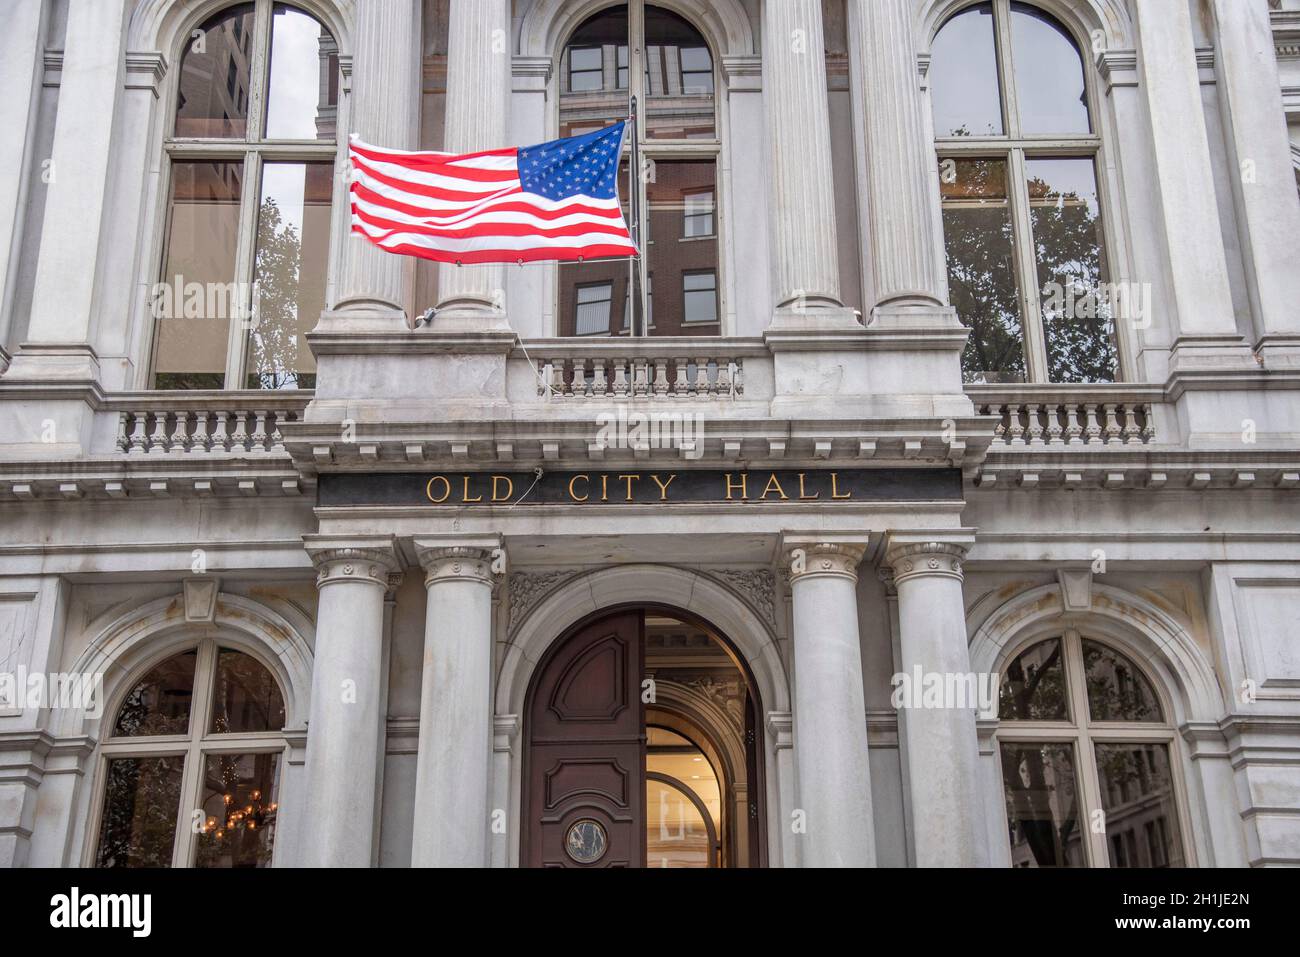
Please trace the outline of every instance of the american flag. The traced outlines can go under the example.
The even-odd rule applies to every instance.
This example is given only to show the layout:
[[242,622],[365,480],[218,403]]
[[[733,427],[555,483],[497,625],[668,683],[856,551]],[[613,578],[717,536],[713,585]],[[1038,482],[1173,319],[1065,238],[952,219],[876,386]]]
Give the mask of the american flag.
[[368,145],[353,137],[350,145],[352,230],[386,251],[442,262],[465,264],[592,260],[638,255],[619,203],[617,184],[625,122],[598,131],[525,148],[510,148],[466,154],[397,151]]

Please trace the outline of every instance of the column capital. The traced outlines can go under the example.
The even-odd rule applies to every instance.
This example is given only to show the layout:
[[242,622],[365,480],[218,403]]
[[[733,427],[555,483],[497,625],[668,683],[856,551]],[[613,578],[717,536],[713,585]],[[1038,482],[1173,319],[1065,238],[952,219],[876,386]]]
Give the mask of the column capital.
[[400,571],[401,563],[394,541],[391,537],[355,538],[342,539],[319,536],[306,536],[305,547],[318,571],[317,588],[341,582],[354,582],[378,585],[386,591],[390,589],[393,576]]
[[415,539],[414,544],[418,560],[425,571],[426,588],[440,582],[459,580],[479,581],[494,587],[505,572],[501,540],[497,535],[478,538],[457,540]]
[[789,579],[792,585],[802,580],[820,577],[842,577],[857,582],[857,568],[865,554],[867,543],[812,539],[805,542],[793,537],[783,541],[783,557],[789,571]]
[[955,539],[943,540],[914,539],[910,537],[901,539],[891,539],[886,546],[885,564],[892,568],[895,587],[908,579],[923,576],[951,577],[961,581],[964,577],[962,564],[969,549],[970,542]]

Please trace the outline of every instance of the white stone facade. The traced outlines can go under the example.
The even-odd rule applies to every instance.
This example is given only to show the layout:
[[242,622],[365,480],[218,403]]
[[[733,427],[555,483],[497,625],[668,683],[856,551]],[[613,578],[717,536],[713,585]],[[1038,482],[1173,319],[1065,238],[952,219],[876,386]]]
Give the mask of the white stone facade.
[[[591,614],[633,604],[679,609],[715,626],[745,664],[759,708],[763,861],[772,866],[1010,866],[1003,743],[1016,735],[994,707],[895,710],[890,679],[901,672],[1001,673],[1038,639],[1095,640],[1126,655],[1153,686],[1164,719],[1143,741],[1166,748],[1180,859],[1196,867],[1297,865],[1300,852],[1300,0],[1035,0],[1083,50],[1110,280],[1151,290],[1149,321],[1116,323],[1116,383],[964,383],[960,358],[968,336],[949,297],[930,82],[935,32],[970,0],[659,0],[704,36],[715,65],[716,137],[677,154],[716,157],[718,337],[561,337],[559,266],[460,268],[386,256],[347,236],[347,133],[387,146],[472,151],[559,137],[560,62],[568,37],[607,0],[294,0],[337,40],[337,138],[312,155],[336,164],[324,310],[310,335],[315,390],[153,391],[154,324],[148,299],[165,253],[171,154],[196,147],[171,138],[183,49],[225,0],[6,0],[0,21],[0,462],[0,672],[103,674],[104,716],[31,705],[0,709],[0,865],[52,867],[95,864],[112,714],[147,668],[208,638],[253,656],[277,679],[286,707],[273,864],[342,866],[519,866],[524,811],[527,690],[554,640]],[[341,504],[317,498],[328,476],[528,473],[958,469],[961,499],[567,504],[438,509],[417,501]],[[618,408],[703,415],[698,447],[645,450],[600,447],[599,415]],[[1074,742],[1080,792],[1103,793],[1078,714],[1072,728],[1033,739]],[[1095,829],[1082,837],[1094,866],[1128,852]],[[682,356],[714,376],[706,388],[685,382]]]

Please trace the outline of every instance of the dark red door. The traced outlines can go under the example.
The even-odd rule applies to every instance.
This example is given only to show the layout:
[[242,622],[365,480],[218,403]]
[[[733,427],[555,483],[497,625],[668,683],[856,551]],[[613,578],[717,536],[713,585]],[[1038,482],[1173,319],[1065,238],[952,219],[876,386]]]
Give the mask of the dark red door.
[[558,643],[541,665],[529,699],[524,861],[531,867],[643,867],[645,853],[644,796],[645,739],[641,687],[644,656],[644,618],[640,610],[613,614],[582,626]]

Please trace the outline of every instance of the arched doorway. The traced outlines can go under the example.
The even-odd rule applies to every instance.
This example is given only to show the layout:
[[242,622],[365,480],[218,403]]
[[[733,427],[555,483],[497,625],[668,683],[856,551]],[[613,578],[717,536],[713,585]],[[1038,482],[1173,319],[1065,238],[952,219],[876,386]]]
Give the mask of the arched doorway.
[[705,620],[679,610],[654,606],[634,606],[600,612],[576,624],[552,644],[535,671],[526,696],[523,795],[522,863],[539,867],[720,867],[761,866],[764,862],[764,809],[758,696],[750,674],[725,637]]

